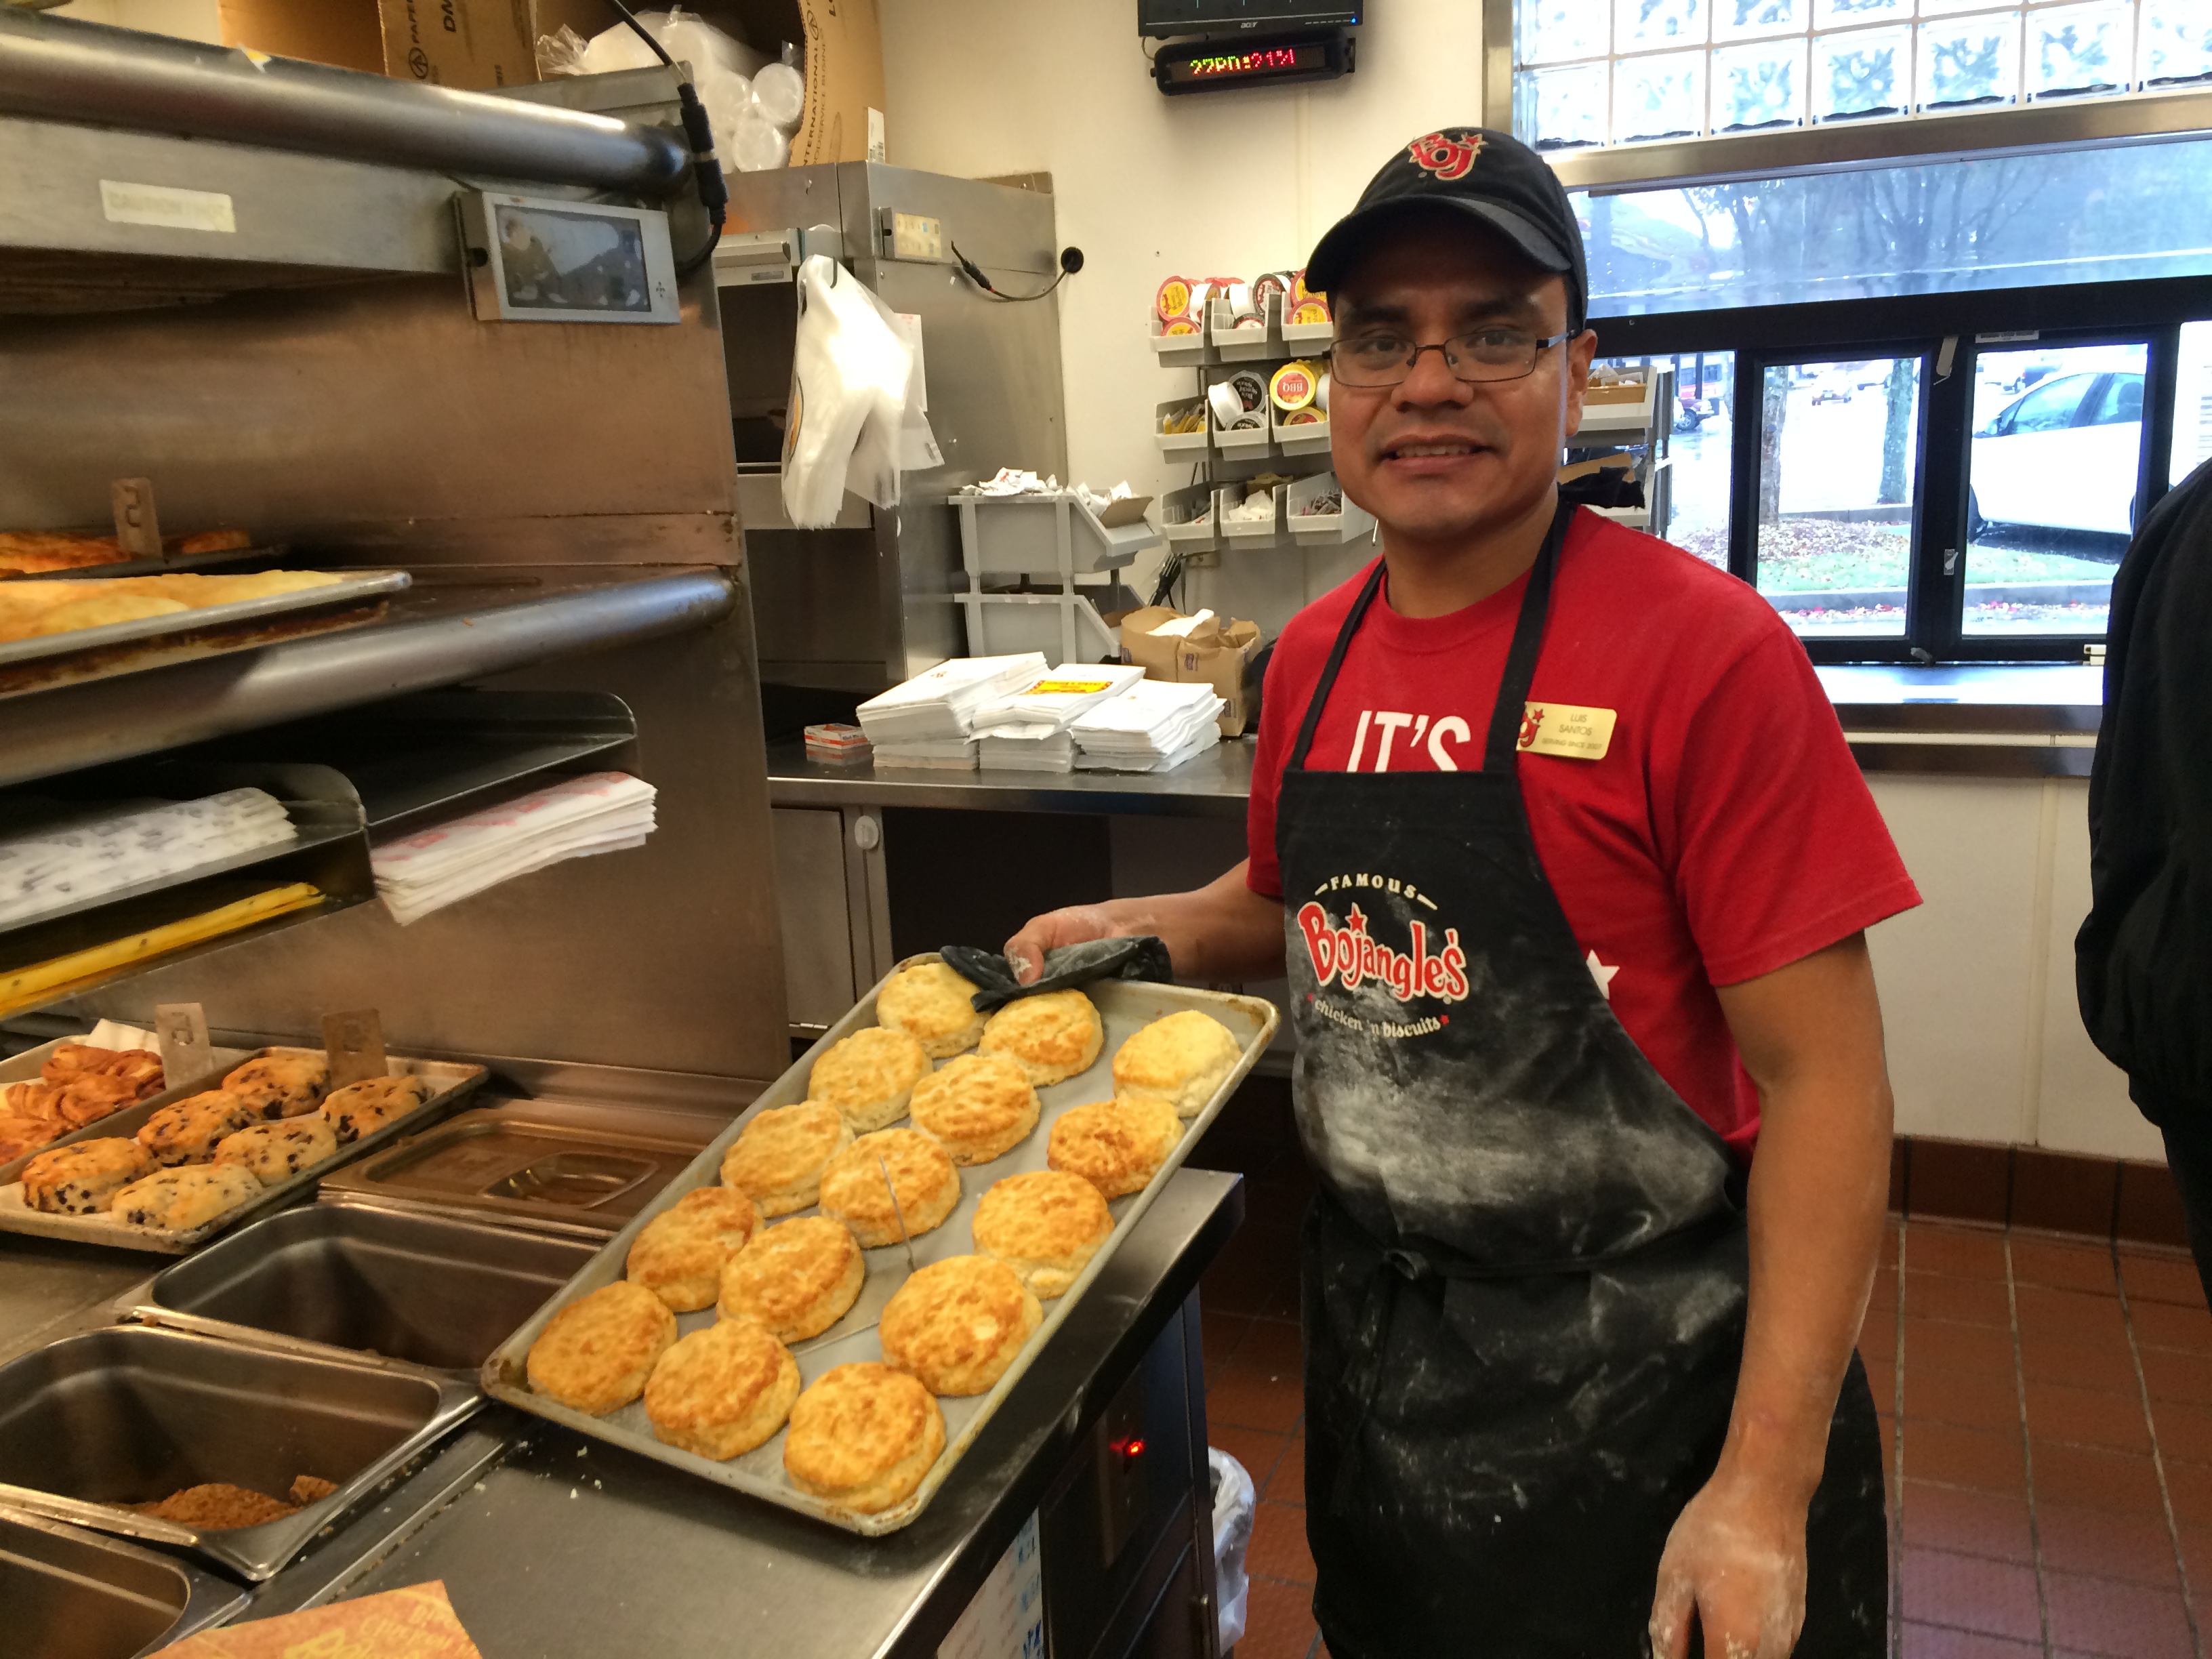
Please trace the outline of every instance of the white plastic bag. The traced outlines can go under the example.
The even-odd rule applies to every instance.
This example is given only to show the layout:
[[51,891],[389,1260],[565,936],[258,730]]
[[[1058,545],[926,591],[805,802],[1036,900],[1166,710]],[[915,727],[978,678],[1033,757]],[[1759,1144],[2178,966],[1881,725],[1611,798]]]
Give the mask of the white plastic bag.
[[781,490],[787,515],[796,528],[820,528],[833,524],[848,488],[880,507],[896,504],[900,471],[939,465],[943,461],[921,406],[920,366],[886,307],[833,259],[817,255],[803,263],[797,278],[799,307],[786,426]]
[[1212,1529],[1217,1574],[1216,1591],[1219,1651],[1225,1653],[1246,1633],[1249,1588],[1246,1562],[1255,1517],[1256,1493],[1250,1475],[1236,1458],[1209,1446],[1206,1456],[1213,1480]]

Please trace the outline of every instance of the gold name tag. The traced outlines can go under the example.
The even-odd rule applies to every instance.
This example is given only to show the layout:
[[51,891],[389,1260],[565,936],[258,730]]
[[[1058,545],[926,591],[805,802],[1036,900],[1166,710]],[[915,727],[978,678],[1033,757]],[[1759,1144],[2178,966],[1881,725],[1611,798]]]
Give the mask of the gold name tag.
[[1589,760],[1601,759],[1607,752],[1618,714],[1613,709],[1575,707],[1527,702],[1517,747],[1523,751]]

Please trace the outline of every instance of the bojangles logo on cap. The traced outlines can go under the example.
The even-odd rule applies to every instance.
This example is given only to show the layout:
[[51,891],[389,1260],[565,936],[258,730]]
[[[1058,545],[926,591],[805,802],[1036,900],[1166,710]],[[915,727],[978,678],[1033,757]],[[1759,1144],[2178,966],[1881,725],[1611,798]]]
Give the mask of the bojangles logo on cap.
[[1415,164],[1443,181],[1455,181],[1468,175],[1485,143],[1480,134],[1468,134],[1461,130],[1453,131],[1441,131],[1417,138],[1407,147],[1410,158]]

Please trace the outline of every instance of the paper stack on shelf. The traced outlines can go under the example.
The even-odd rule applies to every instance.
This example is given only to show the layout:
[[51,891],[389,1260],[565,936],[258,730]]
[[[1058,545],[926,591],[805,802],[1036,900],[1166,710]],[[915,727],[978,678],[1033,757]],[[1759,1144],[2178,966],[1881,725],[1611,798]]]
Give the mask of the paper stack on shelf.
[[0,840],[0,927],[23,925],[121,890],[189,873],[205,866],[294,840],[297,833],[280,802],[260,789],[246,787],[182,802],[137,802],[95,812],[58,807],[45,820]]
[[1069,730],[1078,749],[1076,770],[1165,771],[1179,765],[1219,742],[1218,720],[1225,704],[1209,685],[1200,683],[1176,684],[1146,678],[1078,717]]
[[951,770],[975,770],[977,766],[977,740],[972,737],[915,739],[892,743],[877,743],[873,748],[874,764],[879,768]]
[[973,733],[975,713],[1040,677],[1047,664],[1042,653],[1030,652],[1002,656],[951,659],[860,704],[855,718],[873,747],[877,765],[972,769],[976,763]]
[[1081,715],[1141,681],[1145,670],[1134,665],[1066,664],[1032,681],[976,714],[979,763],[984,769],[1036,769],[1065,772],[1073,768],[1075,753],[1068,726]]
[[606,772],[581,776],[393,840],[372,848],[372,865],[378,891],[395,920],[402,925],[508,879],[566,860],[641,845],[655,826],[653,787],[626,774]]

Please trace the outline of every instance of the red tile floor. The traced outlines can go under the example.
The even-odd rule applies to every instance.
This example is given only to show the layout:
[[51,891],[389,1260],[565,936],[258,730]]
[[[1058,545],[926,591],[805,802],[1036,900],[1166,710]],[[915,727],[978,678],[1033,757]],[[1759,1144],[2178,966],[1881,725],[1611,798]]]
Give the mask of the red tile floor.
[[[2192,1264],[2179,1252],[1916,1220],[1891,1224],[1861,1346],[1877,1395],[1891,1470],[1893,1659],[2212,1659],[2212,1318]],[[1225,1113],[1191,1162],[1248,1175],[1246,1222],[1200,1288],[1210,1439],[1249,1469],[1261,1498],[1249,1559],[1252,1590],[1239,1659],[1319,1659],[1323,1652],[1310,1609],[1314,1569],[1305,1540],[1295,1242],[1308,1181],[1282,1109]]]

